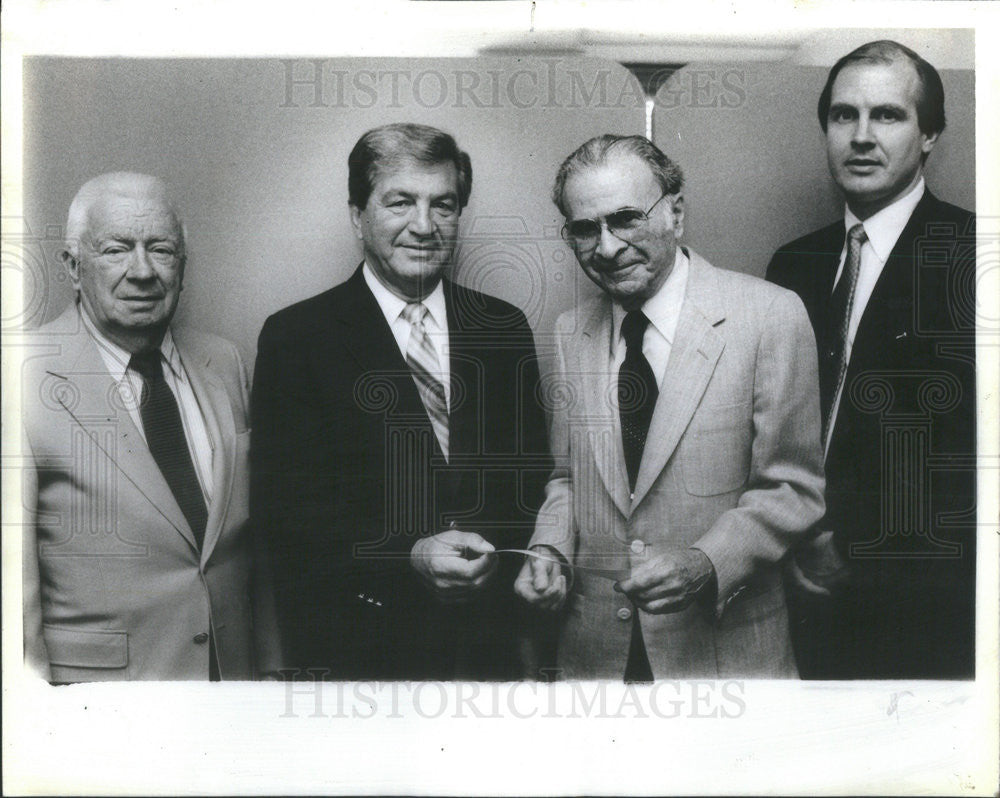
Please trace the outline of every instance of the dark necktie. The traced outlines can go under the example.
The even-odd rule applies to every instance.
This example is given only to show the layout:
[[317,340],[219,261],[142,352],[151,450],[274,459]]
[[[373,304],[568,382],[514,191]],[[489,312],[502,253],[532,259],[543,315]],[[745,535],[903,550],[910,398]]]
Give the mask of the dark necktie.
[[642,351],[643,335],[650,320],[640,311],[632,311],[627,313],[622,324],[622,335],[626,343],[626,355],[619,372],[618,385],[618,401],[626,468],[628,475],[630,492],[634,490],[650,423],[658,395],[658,387],[651,368]]
[[[622,324],[622,336],[626,343],[626,355],[619,372],[618,389],[618,399],[624,452],[630,492],[634,490],[651,419],[658,395],[658,388],[651,368],[642,351],[643,336],[650,320],[640,311],[629,311]],[[641,631],[638,608],[633,608],[633,615],[629,649],[624,676],[624,682],[652,682],[653,678]]]
[[820,386],[823,423],[823,438],[824,442],[833,420],[834,401],[845,376],[848,362],[847,349],[850,322],[860,267],[862,246],[868,238],[861,223],[852,226],[847,235],[847,252],[841,276],[832,294],[827,329],[828,336],[820,365]]
[[128,366],[141,375],[144,381],[140,410],[147,444],[194,534],[199,551],[202,547],[207,521],[207,511],[202,491],[188,447],[176,398],[164,379],[159,349],[151,352],[133,355]]

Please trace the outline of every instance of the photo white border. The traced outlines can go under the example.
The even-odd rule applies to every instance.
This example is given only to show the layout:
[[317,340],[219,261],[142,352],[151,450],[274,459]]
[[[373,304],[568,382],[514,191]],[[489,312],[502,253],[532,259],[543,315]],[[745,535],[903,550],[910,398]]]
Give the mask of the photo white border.
[[[977,653],[976,683],[898,682],[848,684],[740,681],[739,702],[723,697],[721,681],[704,693],[683,682],[678,717],[658,717],[651,709],[650,689],[610,685],[518,685],[499,688],[500,717],[492,717],[491,687],[469,699],[474,685],[439,685],[393,697],[391,686],[349,685],[344,704],[329,685],[318,717],[310,695],[290,695],[283,684],[103,684],[53,688],[25,675],[20,660],[20,548],[16,512],[20,504],[18,469],[5,453],[18,450],[16,365],[3,354],[3,784],[5,794],[392,793],[423,794],[839,794],[996,794],[998,781],[997,582],[1000,461],[997,409],[999,338],[982,336],[977,351],[979,383],[979,519]],[[983,249],[977,292],[984,318],[1000,321],[1000,200],[997,137],[1000,126],[1000,10],[988,3],[887,2],[703,3],[695,9],[651,2],[357,2],[328,7],[304,3],[165,2],[21,2],[3,6],[2,95],[3,235],[21,233],[21,58],[26,55],[223,56],[469,56],[486,40],[554,48],[624,41],[659,27],[695,47],[734,39],[748,48],[828,27],[976,27],[977,205]],[[606,694],[610,717],[555,717],[553,711],[569,715],[580,692]],[[19,313],[20,284],[4,269],[3,319]]]

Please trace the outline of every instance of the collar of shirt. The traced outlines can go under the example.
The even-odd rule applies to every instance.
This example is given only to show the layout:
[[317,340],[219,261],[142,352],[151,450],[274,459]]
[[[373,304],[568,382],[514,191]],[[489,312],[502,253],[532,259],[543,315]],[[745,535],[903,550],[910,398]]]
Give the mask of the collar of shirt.
[[[922,176],[912,190],[863,222],[864,229],[873,251],[881,263],[885,263],[925,191],[925,182]],[[845,206],[845,229],[849,230],[855,225],[862,222]]]
[[[99,329],[82,306],[78,305],[78,311],[85,327],[97,345],[103,361],[116,382],[120,382],[125,378],[128,366],[131,359],[131,354],[107,338]],[[159,348],[162,358],[167,364],[176,379],[186,381],[179,353],[173,341],[171,332],[168,327]]]
[[[658,292],[644,303],[641,309],[650,321],[643,339],[643,353],[649,364],[658,385],[662,386],[686,291],[689,271],[689,258],[679,246],[676,252],[673,268]],[[617,371],[624,359],[626,346],[620,332],[626,312],[617,302],[612,304],[614,332],[610,346],[613,371]]]
[[[666,280],[657,293],[643,304],[641,309],[650,322],[650,326],[671,346],[685,295],[689,269],[689,258],[679,246],[676,251],[674,264]],[[615,333],[611,341],[611,355],[615,354],[621,341],[621,329],[626,313],[623,307],[616,302],[613,306],[613,322]]]
[[[365,281],[375,298],[389,325],[393,327],[401,315],[408,302],[395,294],[383,285],[374,274],[369,265],[365,262],[362,271]],[[429,333],[447,331],[446,305],[442,283],[440,281],[431,293],[421,301],[428,310],[430,316],[424,321]]]

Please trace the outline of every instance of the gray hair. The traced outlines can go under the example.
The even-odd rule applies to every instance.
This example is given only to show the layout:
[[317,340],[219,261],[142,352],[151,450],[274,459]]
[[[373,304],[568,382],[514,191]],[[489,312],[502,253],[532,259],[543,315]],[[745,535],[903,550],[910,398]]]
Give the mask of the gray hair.
[[585,168],[602,165],[611,157],[617,154],[628,154],[639,158],[646,163],[665,194],[675,195],[679,193],[683,186],[683,176],[681,168],[645,137],[634,135],[628,136],[605,134],[588,140],[562,162],[557,173],[552,196],[553,200],[563,215],[567,217],[564,194],[566,182],[572,175]]
[[161,199],[174,217],[180,233],[181,258],[185,251],[186,229],[175,204],[170,197],[166,183],[160,178],[140,173],[124,172],[111,172],[100,175],[89,180],[78,190],[71,203],[68,211],[65,234],[65,249],[74,257],[78,257],[80,240],[87,233],[89,225],[89,214],[94,204],[101,198],[108,195],[135,196],[145,192]]

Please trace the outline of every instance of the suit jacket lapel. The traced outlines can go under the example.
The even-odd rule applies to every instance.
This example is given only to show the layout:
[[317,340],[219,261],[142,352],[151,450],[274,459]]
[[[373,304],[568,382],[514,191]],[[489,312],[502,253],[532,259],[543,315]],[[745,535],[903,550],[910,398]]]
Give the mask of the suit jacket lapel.
[[579,361],[574,368],[580,376],[583,393],[583,407],[587,419],[586,432],[597,470],[608,492],[623,515],[628,515],[630,503],[622,440],[615,407],[608,392],[615,390],[616,374],[610,374],[610,347],[612,332],[612,309],[610,300],[604,297],[584,324],[579,350]]
[[[361,379],[387,380],[392,384],[397,400],[394,406],[387,411],[390,417],[413,424],[425,425],[438,455],[442,454],[410,370],[375,298],[367,287],[360,266],[349,280],[351,290],[347,301],[332,313],[340,327],[328,345],[340,351],[346,350],[361,370]],[[331,355],[328,362],[335,363],[339,358]]]
[[200,409],[212,447],[213,495],[210,503],[201,558],[202,563],[206,563],[220,536],[227,513],[235,474],[235,460],[236,430],[228,393],[216,374],[210,368],[210,358],[193,353],[175,334],[175,341],[183,364]]
[[651,422],[631,504],[632,509],[642,500],[670,458],[699,403],[713,373],[724,346],[724,340],[713,328],[726,318],[722,309],[717,307],[715,280],[709,265],[695,253],[690,253],[690,267],[688,284],[667,367]]
[[886,344],[899,335],[913,334],[915,271],[918,265],[915,250],[916,242],[921,235],[926,235],[927,213],[928,206],[932,199],[926,191],[911,215],[888,257],[863,313],[855,339],[871,341],[883,339]]
[[[152,507],[197,551],[194,535],[141,434],[118,396],[119,386],[109,374],[95,343],[78,318],[76,308],[72,306],[59,320],[81,325],[77,331],[65,339],[63,356],[54,362],[50,373],[70,386],[69,395],[56,401],[71,419],[71,423],[79,425],[93,442],[111,460],[113,465],[149,502]],[[100,430],[108,424],[114,431],[113,444]],[[67,319],[71,313],[75,319]]]
[[484,342],[476,340],[476,331],[470,329],[465,316],[464,303],[456,301],[455,293],[459,289],[446,280],[444,284],[449,332],[449,362],[451,389],[451,403],[449,417],[449,449],[451,454],[481,454],[482,425],[478,415],[482,405],[479,395],[485,378],[484,367],[487,359],[496,355],[484,350]]

